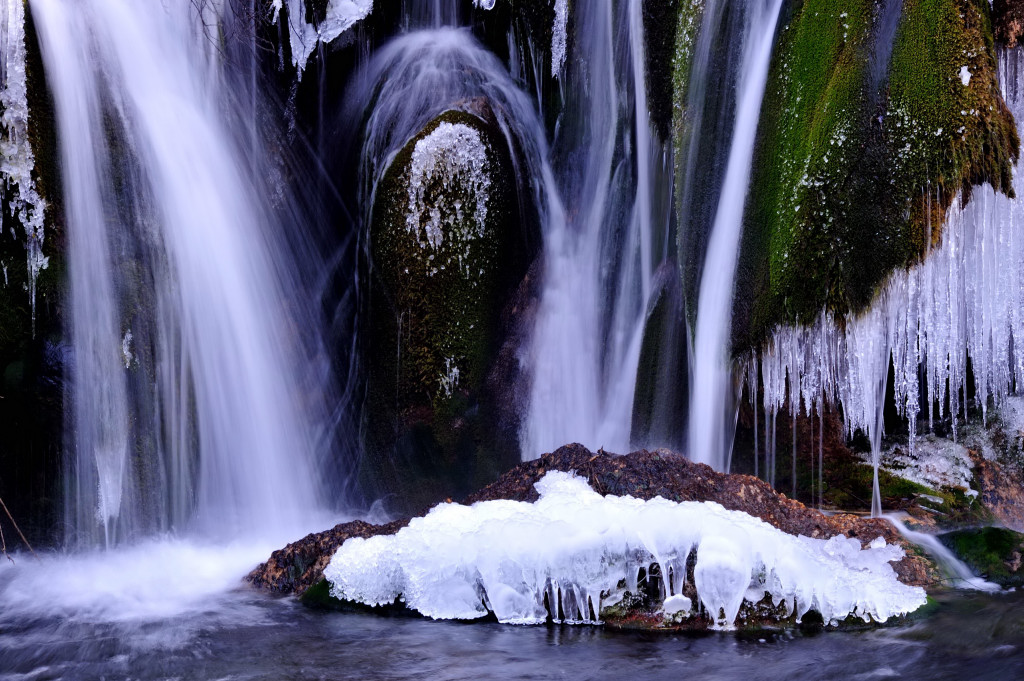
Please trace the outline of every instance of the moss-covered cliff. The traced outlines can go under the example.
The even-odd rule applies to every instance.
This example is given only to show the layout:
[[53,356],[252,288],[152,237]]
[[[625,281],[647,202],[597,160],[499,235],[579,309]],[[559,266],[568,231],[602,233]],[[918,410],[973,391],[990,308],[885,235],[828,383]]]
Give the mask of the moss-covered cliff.
[[796,3],[778,39],[765,96],[741,258],[734,329],[736,350],[760,343],[774,325],[812,320],[825,308],[839,314],[863,309],[892,270],[915,263],[940,236],[945,213],[958,193],[968,200],[973,185],[987,183],[1007,193],[1019,145],[1014,121],[999,92],[990,5],[983,0],[897,0],[877,4],[868,0],[806,0]]

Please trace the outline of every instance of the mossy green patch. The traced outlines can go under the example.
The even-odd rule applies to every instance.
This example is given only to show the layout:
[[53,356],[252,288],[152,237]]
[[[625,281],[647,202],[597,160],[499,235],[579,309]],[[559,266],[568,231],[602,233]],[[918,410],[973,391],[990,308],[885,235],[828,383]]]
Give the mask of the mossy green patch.
[[839,315],[865,308],[894,269],[914,264],[939,239],[945,214],[958,192],[969,199],[971,187],[983,183],[1010,194],[1010,177],[1019,149],[1015,123],[1000,94],[988,4],[982,0],[905,0],[896,24],[886,14],[888,4],[861,0],[804,0],[780,33],[766,91],[747,214],[738,285],[734,332],[736,352],[760,344],[777,324],[811,323],[824,309]]
[[1021,559],[1024,554],[1024,534],[1003,528],[986,527],[978,529],[965,529],[947,533],[940,536],[941,541],[978,574],[1005,587],[1015,587],[1024,586],[1024,564]]

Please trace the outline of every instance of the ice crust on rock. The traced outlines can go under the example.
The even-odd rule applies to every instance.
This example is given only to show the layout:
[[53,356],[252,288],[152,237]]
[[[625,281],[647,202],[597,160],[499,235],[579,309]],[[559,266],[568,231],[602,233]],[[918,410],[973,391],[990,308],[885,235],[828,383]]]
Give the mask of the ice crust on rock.
[[[413,150],[409,171],[406,230],[417,237],[421,247],[438,250],[447,237],[464,244],[483,235],[488,213],[488,199],[491,182],[490,164],[486,147],[478,131],[462,123],[441,122],[436,129],[418,141]],[[467,227],[467,212],[471,209],[472,217]],[[463,253],[458,253],[460,264],[464,264]]]
[[288,28],[293,63],[300,79],[310,56],[319,44],[328,44],[371,13],[373,6],[372,0],[329,0],[324,20],[314,26],[306,15],[306,0],[272,0],[273,22],[277,21],[284,3],[287,3]]
[[913,454],[907,446],[892,446],[882,453],[881,465],[892,474],[934,490],[944,487],[970,489],[973,478],[970,452],[965,446],[931,434],[916,437]]
[[24,231],[32,328],[34,333],[36,314],[36,283],[41,270],[48,266],[48,258],[43,255],[45,202],[39,194],[32,176],[35,161],[28,134],[29,110],[27,96],[26,52],[25,43],[25,3],[20,0],[3,0],[0,12],[0,34],[4,38],[0,50],[0,158],[0,190],[8,202],[11,217],[20,223]]
[[530,624],[546,622],[549,604],[553,604],[552,618],[574,623],[597,623],[602,609],[622,599],[624,589],[636,593],[640,571],[656,563],[666,577],[662,585],[665,615],[690,616],[690,602],[682,595],[688,556],[696,549],[695,587],[700,601],[721,629],[734,626],[743,601],[759,602],[767,595],[799,618],[812,609],[833,623],[852,615],[881,622],[924,605],[925,591],[899,583],[889,562],[902,558],[903,549],[879,539],[862,549],[860,542],[840,535],[827,540],[789,535],[746,513],[727,510],[715,502],[672,502],[659,497],[649,500],[596,494],[581,477],[553,470],[536,483],[538,502],[488,501],[466,506],[453,503],[440,504],[393,536],[349,539],[339,549],[324,572],[335,597],[374,606],[403,600],[407,606],[435,619],[475,619],[492,612],[503,623]]

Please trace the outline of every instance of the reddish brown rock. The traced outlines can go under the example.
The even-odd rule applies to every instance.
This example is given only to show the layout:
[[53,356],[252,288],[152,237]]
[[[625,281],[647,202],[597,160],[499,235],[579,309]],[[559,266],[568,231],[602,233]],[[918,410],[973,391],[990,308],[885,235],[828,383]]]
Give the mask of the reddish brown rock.
[[681,455],[664,450],[635,452],[626,456],[591,452],[581,445],[573,443],[539,459],[518,465],[494,483],[466,499],[466,503],[494,499],[533,501],[539,498],[533,486],[548,470],[572,471],[585,478],[598,493],[649,499],[659,496],[672,501],[714,501],[729,509],[748,513],[788,533],[824,539],[841,534],[867,542],[882,535],[887,542],[902,545],[908,555],[893,566],[902,582],[913,585],[925,585],[931,582],[929,562],[916,554],[891,525],[883,520],[841,513],[826,515],[773,490],[766,482],[752,476],[720,473],[706,465],[693,463]]
[[323,572],[331,558],[344,541],[353,537],[366,538],[393,534],[409,523],[407,518],[384,525],[375,525],[358,520],[340,524],[329,530],[311,534],[272,553],[269,559],[244,578],[258,588],[277,593],[300,595],[323,578]]
[[973,461],[975,465],[974,476],[980,490],[982,503],[1005,527],[1024,533],[1024,475],[1010,466],[1005,465],[976,456]]

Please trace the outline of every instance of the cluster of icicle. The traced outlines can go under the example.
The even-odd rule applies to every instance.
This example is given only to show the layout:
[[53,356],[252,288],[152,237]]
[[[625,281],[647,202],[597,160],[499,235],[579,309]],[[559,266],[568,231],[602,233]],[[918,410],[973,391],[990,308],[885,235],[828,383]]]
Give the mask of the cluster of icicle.
[[923,589],[900,584],[889,562],[902,558],[903,550],[878,538],[863,549],[859,541],[839,535],[828,540],[789,535],[745,513],[727,510],[714,502],[671,502],[659,497],[646,501],[630,497],[600,496],[575,474],[552,471],[535,484],[540,496],[538,502],[489,501],[467,506],[443,503],[393,536],[349,539],[340,547],[325,571],[333,596],[374,606],[394,603],[398,599],[426,616],[441,619],[476,619],[491,612],[503,623],[533,624],[552,619],[573,623],[598,623],[602,609],[618,602],[627,590],[636,594],[640,572],[657,563],[661,571],[665,613],[677,618],[696,615],[697,609],[683,593],[688,558],[695,549],[694,586],[699,599],[719,629],[734,627],[743,602],[760,603],[765,597],[798,619],[813,608],[830,624],[852,615],[879,622],[915,610],[926,602]]
[[276,24],[284,4],[287,4],[287,18],[292,60],[300,78],[310,56],[319,45],[330,43],[371,13],[373,6],[372,0],[328,0],[324,20],[315,25],[306,14],[307,0],[273,0],[272,5],[273,14],[272,19]]
[[[551,71],[551,76],[561,78],[566,57],[568,22],[568,0],[554,0],[554,21],[552,29],[551,58],[552,56]],[[481,9],[490,10],[495,6],[497,0],[474,0],[474,4]]]
[[[446,226],[450,238],[464,243],[482,235],[488,214],[487,205],[491,180],[487,149],[478,132],[465,124],[441,122],[437,128],[417,142],[412,153],[409,172],[406,229],[417,237],[422,247],[440,248],[444,240]],[[470,225],[466,227],[466,210],[473,210]]]
[[[954,439],[967,401],[968,358],[984,420],[990,403],[998,407],[1024,380],[1024,220],[1024,202],[995,193],[988,185],[976,189],[966,207],[958,199],[949,211],[940,247],[928,253],[921,265],[895,272],[865,314],[847,316],[841,324],[825,313],[810,327],[777,329],[767,349],[751,358],[743,372],[751,395],[757,395],[758,361],[763,389],[763,407],[771,420],[786,401],[809,414],[826,403],[842,406],[848,435],[860,428],[870,436],[876,463],[883,426],[882,414],[890,364],[893,368],[896,408],[909,424],[911,449],[915,440],[921,390],[927,398],[929,429],[937,419],[951,418]],[[1007,102],[1019,121],[1024,121],[1024,87],[1020,77],[1021,51],[1007,51],[1000,55],[1000,72]],[[1024,196],[1024,165],[1018,163],[1013,184],[1018,197]]]
[[[36,303],[36,284],[39,274],[48,265],[48,258],[43,255],[45,202],[38,193],[32,175],[35,163],[28,132],[29,109],[27,98],[26,51],[25,42],[25,3],[20,0],[3,0],[0,33],[5,40],[0,47],[0,153],[0,189],[8,203],[11,217],[20,223],[24,231],[27,257],[28,293],[30,298],[32,323],[34,334]],[[4,268],[6,286],[6,264]]]

